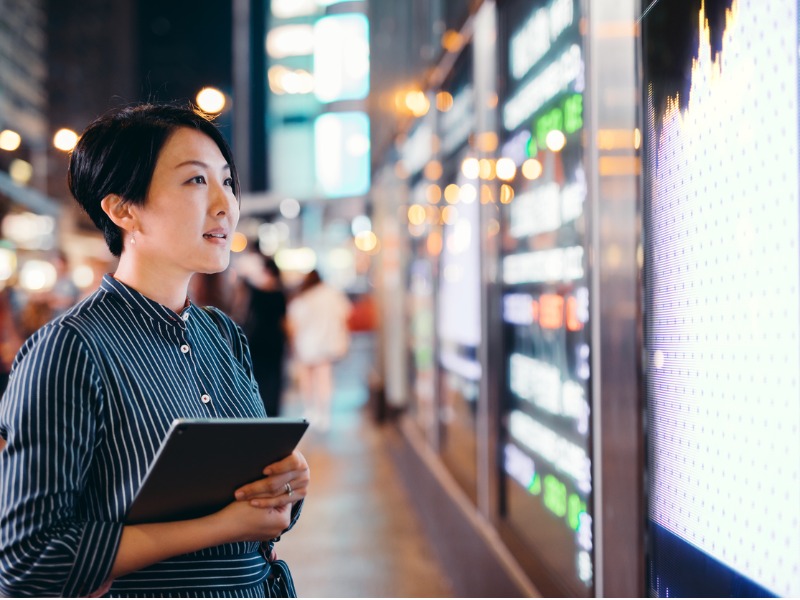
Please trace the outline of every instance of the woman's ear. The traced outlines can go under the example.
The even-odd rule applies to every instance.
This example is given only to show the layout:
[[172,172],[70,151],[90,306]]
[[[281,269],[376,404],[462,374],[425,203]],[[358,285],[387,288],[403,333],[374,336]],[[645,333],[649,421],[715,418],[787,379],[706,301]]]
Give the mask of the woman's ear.
[[102,199],[101,204],[101,208],[115,225],[126,232],[130,233],[136,231],[136,219],[133,212],[131,203],[127,202],[120,196],[116,194],[109,194]]

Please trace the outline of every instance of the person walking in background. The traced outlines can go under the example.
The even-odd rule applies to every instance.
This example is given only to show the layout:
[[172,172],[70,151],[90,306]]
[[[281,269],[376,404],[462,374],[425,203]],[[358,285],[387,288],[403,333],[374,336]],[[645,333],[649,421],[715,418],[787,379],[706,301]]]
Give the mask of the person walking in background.
[[302,281],[288,306],[288,330],[292,345],[299,391],[308,420],[322,431],[327,430],[330,424],[331,400],[333,389],[332,363],[344,357],[348,351],[350,336],[347,323],[353,306],[345,294],[322,280],[317,270],[311,270]]
[[232,492],[229,505],[208,516],[183,521],[126,525],[126,515],[167,430],[176,418],[262,418],[266,416],[257,391],[248,344],[240,328],[219,309],[194,305],[186,294],[194,274],[222,272],[228,266],[232,236],[240,216],[237,173],[229,147],[215,125],[201,113],[187,107],[147,104],[119,109],[96,120],[84,132],[70,157],[68,180],[71,193],[101,231],[112,254],[120,258],[115,273],[105,275],[97,291],[37,331],[24,344],[15,359],[6,393],[0,400],[0,435],[8,442],[0,458],[0,596],[182,596],[187,597],[264,596],[273,567],[267,548],[296,522],[310,478],[307,462],[300,452],[265,467],[263,478]]
[[[0,397],[3,394],[7,386],[9,376],[14,358],[22,343],[22,338],[17,328],[17,322],[10,296],[11,288],[5,285],[0,291]],[[0,440],[0,446],[4,445],[4,441]]]
[[59,251],[53,256],[51,261],[56,270],[57,276],[56,282],[47,295],[47,299],[51,312],[51,319],[63,313],[74,305],[78,300],[80,296],[80,291],[77,285],[73,281],[69,269],[69,264],[67,256],[62,252]]
[[249,340],[255,376],[267,414],[271,416],[278,416],[281,411],[281,400],[284,384],[284,361],[286,341],[286,323],[287,301],[279,267],[273,259],[259,254],[259,268],[252,273],[245,271],[243,279],[248,292],[247,309],[244,318],[244,330]]

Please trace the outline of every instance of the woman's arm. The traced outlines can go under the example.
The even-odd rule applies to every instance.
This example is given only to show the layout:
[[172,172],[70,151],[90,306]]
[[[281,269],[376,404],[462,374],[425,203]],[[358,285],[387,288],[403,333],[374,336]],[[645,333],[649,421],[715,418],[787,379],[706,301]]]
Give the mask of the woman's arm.
[[279,536],[288,526],[290,521],[291,505],[285,504],[276,508],[262,509],[254,507],[247,502],[234,502],[220,511],[208,516],[190,520],[175,522],[132,525],[124,527],[116,557],[112,566],[108,583],[119,577],[139,570],[172,557],[223,544],[242,541],[258,542]]
[[126,526],[123,530],[117,555],[111,570],[111,580],[171,557],[226,543],[245,541],[259,542],[277,537],[290,526],[292,503],[302,500],[306,496],[310,477],[307,461],[299,451],[295,451],[288,457],[264,468],[264,478],[238,489],[236,493],[237,500],[213,515],[185,521],[134,525]]
[[84,596],[104,580],[109,571],[123,524],[101,519],[79,519],[76,507],[95,447],[99,425],[97,417],[103,397],[99,378],[85,347],[74,334],[65,328],[47,327],[33,335],[24,346],[0,405],[0,427],[6,434],[7,445],[0,455],[0,573],[0,595]]

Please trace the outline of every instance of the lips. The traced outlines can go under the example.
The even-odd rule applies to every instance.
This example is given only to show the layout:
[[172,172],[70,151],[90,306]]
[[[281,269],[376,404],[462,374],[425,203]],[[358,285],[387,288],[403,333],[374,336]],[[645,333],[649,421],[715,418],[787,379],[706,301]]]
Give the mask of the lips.
[[214,229],[204,233],[203,236],[206,239],[216,239],[223,240],[227,239],[228,235],[227,231],[223,229]]

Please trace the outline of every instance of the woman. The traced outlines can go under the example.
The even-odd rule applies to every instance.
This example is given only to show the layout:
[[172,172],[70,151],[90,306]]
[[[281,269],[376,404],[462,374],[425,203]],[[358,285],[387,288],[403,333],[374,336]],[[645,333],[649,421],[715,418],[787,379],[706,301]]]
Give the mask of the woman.
[[215,317],[190,302],[186,292],[193,274],[220,272],[228,266],[231,240],[239,216],[237,175],[230,151],[214,124],[192,109],[165,105],[144,105],[115,111],[89,125],[72,154],[69,167],[69,190],[104,234],[109,250],[120,259],[114,275],[106,275],[95,293],[35,333],[19,350],[6,393],[0,402],[0,435],[8,441],[0,462],[0,596],[161,595],[222,597],[262,596],[270,566],[259,553],[260,542],[277,538],[295,522],[309,481],[308,465],[300,452],[264,468],[264,478],[237,490],[228,507],[206,517],[177,522],[125,526],[125,514],[157,449],[174,418],[264,417],[247,344],[241,330],[218,310]]
[[333,384],[332,362],[343,358],[348,350],[350,337],[348,327],[348,320],[353,306],[344,293],[322,281],[318,271],[313,270],[305,276],[288,307],[288,327],[293,347],[298,386],[309,421],[322,431],[326,431],[330,425]]

